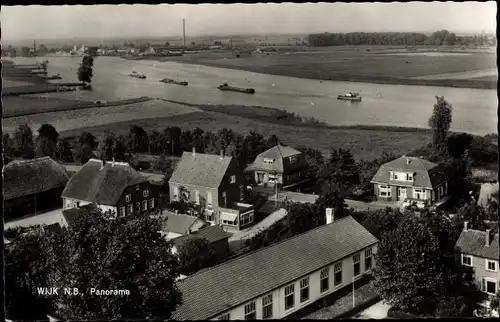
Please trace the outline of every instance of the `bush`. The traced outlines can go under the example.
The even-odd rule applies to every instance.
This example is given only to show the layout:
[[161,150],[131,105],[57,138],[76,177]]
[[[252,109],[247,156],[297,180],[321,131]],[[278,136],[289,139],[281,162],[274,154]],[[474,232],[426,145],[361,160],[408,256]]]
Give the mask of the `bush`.
[[387,317],[400,319],[405,318],[416,318],[417,316],[413,314],[409,313],[397,308],[393,307],[389,308],[387,315],[389,316]]

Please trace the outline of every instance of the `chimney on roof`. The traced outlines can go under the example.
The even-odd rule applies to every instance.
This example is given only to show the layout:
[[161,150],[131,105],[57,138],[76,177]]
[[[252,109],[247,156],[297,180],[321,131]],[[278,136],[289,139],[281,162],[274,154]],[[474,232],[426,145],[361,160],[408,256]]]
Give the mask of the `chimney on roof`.
[[491,229],[487,229],[486,232],[486,237],[485,246],[488,247],[490,246],[491,242]]
[[220,159],[223,160],[224,156],[224,152],[222,149],[220,152]]
[[327,225],[333,223],[335,221],[335,217],[334,210],[333,208],[326,208],[326,223]]
[[464,229],[462,230],[467,231],[468,231],[468,221],[465,221],[464,224]]
[[196,151],[194,146],[193,145],[192,151],[193,157],[196,153]]

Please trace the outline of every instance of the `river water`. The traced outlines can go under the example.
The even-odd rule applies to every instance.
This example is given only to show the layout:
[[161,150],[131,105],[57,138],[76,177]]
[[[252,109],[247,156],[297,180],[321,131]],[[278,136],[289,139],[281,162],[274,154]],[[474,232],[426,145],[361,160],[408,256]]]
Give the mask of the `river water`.
[[[323,81],[262,74],[244,71],[173,62],[137,61],[127,60],[116,57],[101,57],[96,58],[94,64],[94,77],[92,81],[93,92],[81,92],[49,94],[60,97],[102,100],[111,100],[147,96],[200,104],[230,104],[264,106],[283,109],[305,116],[312,116],[323,120],[333,125],[386,125],[410,127],[427,127],[428,118],[431,114],[436,95],[443,96],[453,107],[453,115],[452,130],[480,134],[497,133],[497,113],[498,103],[496,90],[424,86],[392,85],[331,81]],[[77,82],[77,70],[82,57],[47,57],[49,64],[49,74],[60,73],[64,82]],[[223,82],[236,86],[256,88],[255,95],[221,91],[215,88]],[[335,99],[338,95],[349,91],[360,93],[363,98],[362,102],[348,102]],[[188,87],[166,84],[158,81],[165,77],[189,81]],[[23,58],[13,58],[16,64],[29,64],[43,59]],[[146,74],[147,79],[143,80],[127,77],[133,71]]]

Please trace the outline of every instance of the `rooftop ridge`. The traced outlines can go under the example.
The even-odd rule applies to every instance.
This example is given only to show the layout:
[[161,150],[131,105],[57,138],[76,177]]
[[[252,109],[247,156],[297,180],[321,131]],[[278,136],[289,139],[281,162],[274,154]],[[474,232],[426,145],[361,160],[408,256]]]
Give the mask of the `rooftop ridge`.
[[280,241],[279,242],[245,254],[239,257],[235,258],[229,260],[208,268],[199,271],[182,280],[184,281],[200,274],[214,269],[220,266],[227,265],[228,263],[240,260],[246,257],[265,250],[275,247],[283,243],[296,238],[305,234],[307,234],[324,227],[332,225],[346,219],[347,218],[351,218],[357,222],[351,215],[344,217],[339,219],[329,224],[319,226],[302,233]]
[[6,165],[13,165],[28,164],[37,162],[41,161],[50,160],[55,162],[57,161],[53,160],[50,156],[45,156],[43,157],[31,159],[28,159],[14,160]]

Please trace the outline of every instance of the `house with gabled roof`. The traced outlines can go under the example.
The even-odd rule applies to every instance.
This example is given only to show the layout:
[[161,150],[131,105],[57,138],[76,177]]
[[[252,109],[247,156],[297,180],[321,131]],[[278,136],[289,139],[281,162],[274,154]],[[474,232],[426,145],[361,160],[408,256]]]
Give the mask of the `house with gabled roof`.
[[266,186],[273,187],[277,184],[284,189],[290,188],[306,181],[303,176],[307,167],[307,164],[304,155],[299,151],[290,147],[279,144],[258,155],[253,163],[247,168],[246,172],[253,172],[254,182],[257,186]]
[[157,188],[138,172],[127,163],[119,162],[107,162],[103,160],[95,159],[90,159],[84,166],[71,177],[61,195],[63,202],[63,210],[80,207],[89,204],[94,204],[104,212],[111,212],[118,216],[123,217],[135,214],[155,211],[157,208]]
[[200,271],[176,283],[183,295],[183,302],[174,312],[172,318],[176,320],[231,320],[280,319],[288,316],[323,298],[346,288],[351,289],[353,283],[370,273],[375,264],[374,256],[377,250],[378,240],[352,217],[348,216],[269,246]]
[[217,225],[206,227],[202,227],[202,228],[179,237],[172,239],[173,244],[172,251],[176,254],[188,240],[195,238],[199,238],[206,239],[211,245],[215,251],[215,256],[218,261],[224,260],[229,254],[229,244],[228,240],[231,235],[225,231]]
[[30,160],[19,160],[13,161],[4,166],[3,171],[3,193],[4,201],[3,210],[5,219],[14,219],[38,211],[55,207],[60,206],[61,202],[60,196],[69,179],[69,175],[64,166],[49,157],[43,157]]
[[193,147],[193,152],[184,152],[175,169],[169,181],[170,197],[171,202],[178,201],[182,199],[192,202],[198,207],[198,211],[194,215],[202,215],[209,223],[220,225],[229,230],[238,230],[246,227],[253,223],[254,217],[254,209],[253,205],[245,203],[247,192],[245,187],[243,171],[239,167],[237,160],[229,156],[197,153]]
[[163,211],[162,215],[166,217],[166,223],[164,227],[163,226],[163,231],[166,235],[165,236],[168,240],[183,236],[197,231],[198,230],[209,225],[208,223],[198,217],[175,213],[168,211]]
[[415,157],[403,156],[384,164],[380,167],[371,182],[374,186],[375,197],[379,200],[386,201],[416,202],[418,206],[422,206],[426,203],[430,205],[443,202],[447,199],[448,189],[448,183],[450,179],[450,175],[444,167],[421,158]]
[[488,229],[484,231],[468,228],[468,222],[464,222],[464,227],[456,243],[455,248],[459,262],[464,266],[470,270],[474,277],[476,284],[481,291],[491,296],[495,296],[500,291],[500,272],[499,263],[500,259],[499,244],[499,234],[492,229]]

